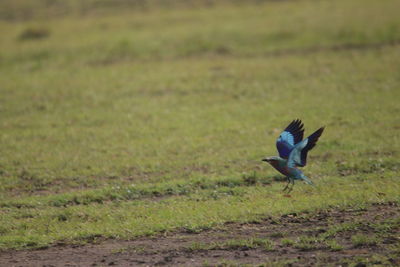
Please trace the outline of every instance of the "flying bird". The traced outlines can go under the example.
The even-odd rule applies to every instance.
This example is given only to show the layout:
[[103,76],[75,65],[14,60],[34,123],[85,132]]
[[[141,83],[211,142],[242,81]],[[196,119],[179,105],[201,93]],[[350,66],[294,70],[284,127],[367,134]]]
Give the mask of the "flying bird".
[[[304,167],[307,162],[307,154],[315,145],[324,130],[324,126],[320,128],[308,137],[303,140],[304,129],[302,121],[298,119],[292,121],[280,135],[276,142],[276,146],[280,156],[271,156],[261,160],[267,162],[282,174],[286,176],[288,182],[283,191],[289,190],[287,191],[289,192],[293,190],[294,182],[296,180],[302,180],[308,184],[313,185],[312,181],[309,180],[298,167]],[[291,188],[288,187],[292,184]]]

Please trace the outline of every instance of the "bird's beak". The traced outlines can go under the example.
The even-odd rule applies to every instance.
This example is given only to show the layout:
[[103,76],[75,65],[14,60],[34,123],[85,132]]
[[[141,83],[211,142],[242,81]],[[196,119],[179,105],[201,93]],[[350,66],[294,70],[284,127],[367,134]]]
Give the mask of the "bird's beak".
[[269,159],[268,158],[264,158],[263,160],[262,158],[262,161],[269,162]]

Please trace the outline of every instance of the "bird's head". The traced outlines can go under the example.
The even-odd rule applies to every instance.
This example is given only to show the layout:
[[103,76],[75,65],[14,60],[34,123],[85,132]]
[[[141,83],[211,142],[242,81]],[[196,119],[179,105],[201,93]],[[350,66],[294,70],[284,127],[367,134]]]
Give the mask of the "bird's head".
[[274,162],[275,162],[279,161],[279,157],[275,156],[270,156],[272,157],[268,157],[261,160],[267,162],[271,164]]

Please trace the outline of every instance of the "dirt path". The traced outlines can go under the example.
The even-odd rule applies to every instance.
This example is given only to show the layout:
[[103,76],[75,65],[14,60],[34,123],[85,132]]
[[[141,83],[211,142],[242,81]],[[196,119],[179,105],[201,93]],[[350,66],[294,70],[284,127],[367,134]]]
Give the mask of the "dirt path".
[[0,253],[0,266],[7,266],[145,266],[163,265],[174,266],[201,266],[214,265],[227,266],[239,264],[270,264],[275,266],[279,263],[285,266],[325,266],[329,264],[346,266],[350,263],[360,267],[376,264],[400,266],[400,206],[391,203],[373,205],[367,209],[359,209],[335,210],[313,214],[291,214],[276,219],[272,218],[257,222],[243,224],[233,223],[227,224],[222,227],[197,233],[172,233],[150,238],[142,238],[131,241],[107,240],[99,244],[93,244],[82,246],[57,246],[42,250],[22,251],[5,251]]

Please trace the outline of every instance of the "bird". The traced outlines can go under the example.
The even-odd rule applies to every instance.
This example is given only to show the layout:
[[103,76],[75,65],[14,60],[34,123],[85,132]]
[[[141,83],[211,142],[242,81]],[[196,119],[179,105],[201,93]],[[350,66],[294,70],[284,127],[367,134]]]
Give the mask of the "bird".
[[[310,185],[314,183],[306,176],[303,173],[298,167],[304,167],[307,163],[307,156],[309,151],[314,148],[318,140],[322,134],[325,128],[324,126],[320,128],[303,140],[304,129],[304,125],[300,119],[295,119],[290,123],[280,135],[276,141],[276,145],[279,155],[280,156],[273,156],[262,159],[262,161],[266,162],[273,166],[277,171],[286,176],[288,182],[283,191],[288,193],[293,190],[295,180],[301,180]],[[288,186],[292,184],[291,188]]]

